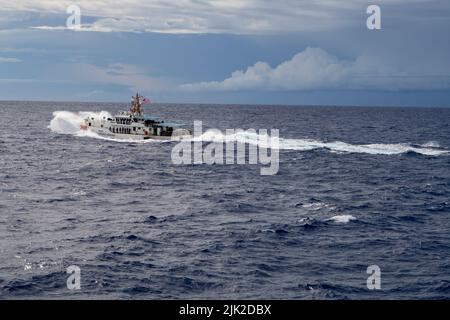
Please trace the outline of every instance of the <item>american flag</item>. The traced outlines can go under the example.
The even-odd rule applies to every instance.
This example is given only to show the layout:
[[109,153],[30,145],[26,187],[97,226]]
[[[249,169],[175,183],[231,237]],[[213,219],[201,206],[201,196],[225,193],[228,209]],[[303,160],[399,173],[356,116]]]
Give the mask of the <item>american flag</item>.
[[147,98],[143,97],[142,102],[144,104],[148,104],[152,102]]

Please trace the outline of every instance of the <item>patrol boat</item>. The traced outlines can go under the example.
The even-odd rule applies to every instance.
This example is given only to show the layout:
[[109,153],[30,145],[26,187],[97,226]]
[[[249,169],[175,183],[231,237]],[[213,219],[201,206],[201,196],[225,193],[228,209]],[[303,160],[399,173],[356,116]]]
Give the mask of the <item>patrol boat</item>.
[[101,136],[121,139],[142,140],[152,139],[159,140],[178,140],[192,137],[191,130],[183,129],[181,124],[171,122],[167,122],[156,117],[144,115],[142,104],[150,101],[137,93],[132,99],[130,108],[128,112],[122,111],[112,117],[105,116],[101,117],[87,116],[79,128],[83,130],[90,130]]

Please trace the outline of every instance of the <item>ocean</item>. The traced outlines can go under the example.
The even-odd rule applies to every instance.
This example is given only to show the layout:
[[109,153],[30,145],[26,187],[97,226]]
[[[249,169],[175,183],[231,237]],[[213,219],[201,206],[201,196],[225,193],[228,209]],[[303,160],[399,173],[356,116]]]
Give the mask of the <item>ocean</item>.
[[[450,299],[450,109],[422,108],[270,106],[167,104],[153,104],[145,108],[147,113],[192,125],[194,120],[201,120],[205,129],[280,129],[279,169],[276,175],[260,175],[260,165],[172,164],[171,152],[176,142],[123,142],[80,133],[77,127],[83,112],[116,112],[127,108],[125,104],[48,102],[0,102],[0,298],[86,299],[95,298],[152,299]],[[79,266],[81,289],[72,290],[67,287],[68,266]],[[367,268],[376,265],[379,269],[380,289],[369,289]]]

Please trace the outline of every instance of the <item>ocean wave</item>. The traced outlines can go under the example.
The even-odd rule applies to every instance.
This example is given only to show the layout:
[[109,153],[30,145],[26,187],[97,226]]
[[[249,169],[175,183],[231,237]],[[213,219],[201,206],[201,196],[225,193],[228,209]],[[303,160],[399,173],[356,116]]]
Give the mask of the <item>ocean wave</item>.
[[441,148],[441,144],[440,146],[439,142],[435,141],[429,141],[423,144],[421,144],[421,147],[430,148]]

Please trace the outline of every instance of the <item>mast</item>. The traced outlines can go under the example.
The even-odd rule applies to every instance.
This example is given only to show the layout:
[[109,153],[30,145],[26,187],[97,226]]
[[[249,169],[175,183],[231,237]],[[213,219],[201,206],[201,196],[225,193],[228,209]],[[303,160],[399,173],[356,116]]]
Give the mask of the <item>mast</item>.
[[132,97],[132,101],[130,109],[130,114],[133,115],[142,115],[142,107],[141,100],[142,96],[140,96],[137,92],[136,95]]

